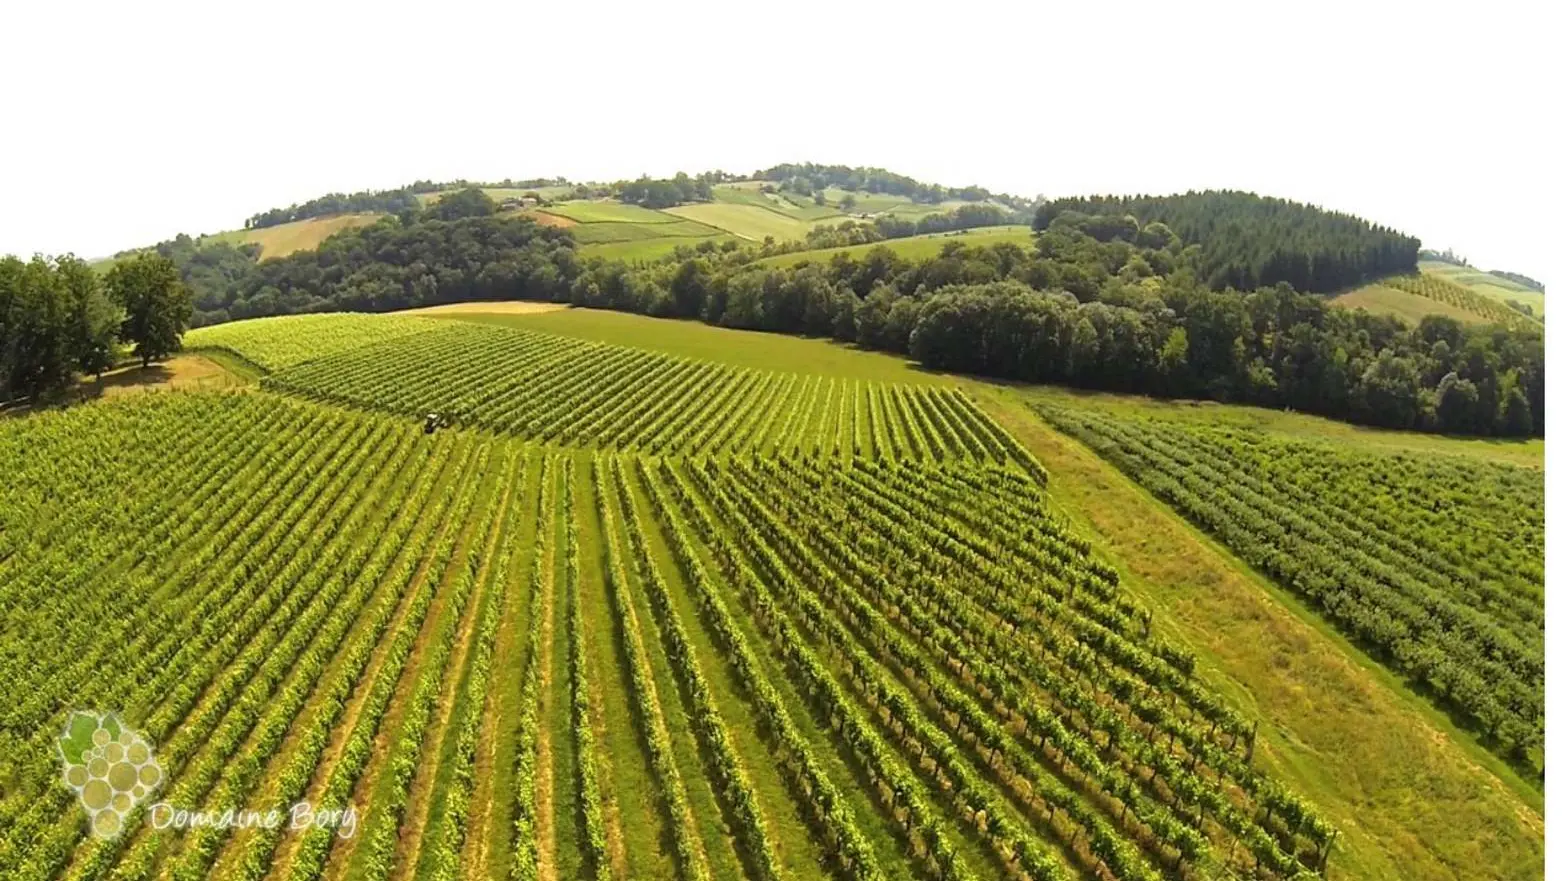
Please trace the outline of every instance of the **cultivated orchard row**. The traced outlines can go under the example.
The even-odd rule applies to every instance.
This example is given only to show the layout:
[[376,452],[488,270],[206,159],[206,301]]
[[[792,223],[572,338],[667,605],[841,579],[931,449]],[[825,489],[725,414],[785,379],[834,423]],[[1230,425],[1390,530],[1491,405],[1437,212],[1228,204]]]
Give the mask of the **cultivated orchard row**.
[[1079,410],[1042,408],[1047,420],[1080,439],[1252,564],[1317,606],[1335,625],[1426,688],[1487,738],[1492,749],[1518,764],[1543,768],[1544,684],[1543,476],[1538,470],[1441,455],[1394,455],[1284,440],[1252,432],[1155,420],[1114,418]]
[[[20,700],[2,710],[7,797],[0,801],[0,863],[16,878],[978,878],[1198,878],[1230,871],[1272,878],[1307,874],[1328,862],[1334,833],[1313,811],[1251,768],[1254,725],[1225,707],[1194,677],[1191,657],[1149,635],[1150,615],[1121,592],[1116,574],[1048,510],[1036,480],[1016,464],[985,459],[676,459],[547,450],[499,435],[448,430],[429,437],[404,418],[347,412],[264,393],[159,395],[10,422],[0,433],[0,451],[32,450],[0,510],[0,601],[8,612],[0,658]],[[358,834],[279,828],[154,830],[139,806],[120,838],[92,838],[56,764],[51,742],[66,711],[83,705],[115,707],[152,742],[168,780],[158,798],[196,809],[356,806]]]
[[1379,280],[1380,284],[1443,303],[1482,317],[1485,321],[1513,329],[1539,329],[1539,321],[1518,311],[1499,301],[1485,296],[1469,288],[1431,274],[1421,273],[1408,276],[1395,276]]

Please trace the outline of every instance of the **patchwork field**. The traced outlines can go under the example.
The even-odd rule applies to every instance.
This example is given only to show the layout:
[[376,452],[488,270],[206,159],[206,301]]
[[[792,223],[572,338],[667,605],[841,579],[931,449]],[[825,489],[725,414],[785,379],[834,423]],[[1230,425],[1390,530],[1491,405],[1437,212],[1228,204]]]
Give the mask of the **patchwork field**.
[[1428,275],[1463,286],[1504,306],[1508,300],[1516,300],[1532,308],[1535,316],[1542,318],[1545,314],[1545,294],[1507,279],[1469,267],[1433,260],[1420,260],[1419,270],[1422,275]]
[[719,204],[750,206],[771,212],[785,218],[801,221],[819,220],[838,217],[843,213],[834,200],[825,205],[816,206],[812,198],[793,193],[777,192],[767,193],[760,190],[764,182],[758,181],[747,181],[716,185],[713,189],[714,203]]
[[[575,239],[583,245],[589,245],[618,242],[640,242],[653,239],[698,239],[723,235],[722,230],[693,220],[672,219],[673,222],[661,221],[652,223],[630,222],[603,222],[579,223],[571,228]],[[589,248],[586,253],[594,253]]]
[[650,261],[666,256],[680,247],[693,247],[706,243],[721,245],[729,240],[739,241],[728,235],[712,235],[695,237],[677,236],[628,240],[585,245],[579,249],[584,256],[602,258],[606,260],[621,260],[634,264],[640,261]]
[[559,203],[533,212],[541,218],[550,218],[570,227],[584,255],[612,259],[632,261],[657,259],[681,246],[693,246],[707,240],[719,243],[733,238],[722,229],[669,213],[611,201]]
[[344,230],[372,224],[385,215],[373,213],[360,213],[313,218],[255,229],[229,231],[206,237],[238,244],[255,243],[261,245],[260,259],[280,257],[302,250],[315,250],[329,237]]
[[[1307,613],[1274,604],[1268,578],[1239,568],[1105,462],[1039,420],[1120,445],[1103,455],[1126,468],[1130,450],[1182,488],[1201,478],[1237,523],[1284,504],[1289,531],[1221,535],[1284,584],[1308,594],[1309,567],[1270,569],[1279,553],[1329,569],[1333,582],[1413,598],[1450,590],[1473,645],[1434,641],[1396,662],[1415,672],[1425,649],[1487,654],[1534,645],[1535,469],[1494,464],[1543,450],[1431,438],[1421,451],[1457,454],[1397,458],[1398,436],[1280,412],[1167,404],[1168,418],[1132,422],[1135,399],[1075,397],[921,373],[898,359],[828,343],[586,310],[442,317],[329,315],[235,323],[190,339],[268,370],[260,389],[144,394],[0,422],[0,455],[19,464],[0,503],[0,671],[20,698],[0,711],[0,868],[13,878],[964,879],[1432,878],[1535,877],[1542,869],[1542,798],[1496,760],[1428,720],[1439,715]],[[150,743],[165,774],[155,797],[201,810],[355,806],[354,833],[281,827],[155,829],[141,796],[87,812],[61,780],[54,740],[70,710],[114,709]],[[1494,665],[1495,710],[1528,706],[1531,682],[1520,666]],[[425,434],[416,417],[435,409],[459,425]],[[1368,508],[1344,502],[1368,481],[1382,487]],[[1342,551],[1326,558],[1289,543],[1299,539]],[[123,835],[96,836],[108,810]],[[1420,581],[1378,581],[1413,566]]]
[[789,266],[801,262],[828,262],[840,252],[857,259],[873,248],[887,247],[900,256],[910,260],[923,259],[939,255],[947,245],[954,242],[977,247],[1005,243],[1028,247],[1032,245],[1032,231],[1030,227],[1018,225],[980,228],[957,232],[939,233],[889,240],[875,243],[804,251],[777,255],[757,261],[758,266]]
[[649,224],[676,223],[679,219],[666,213],[616,201],[599,200],[566,202],[539,209],[541,213],[553,214],[573,220],[580,224],[604,223],[611,224]]
[[[940,205],[917,204],[903,197],[828,189],[826,205],[815,205],[813,198],[790,192],[762,193],[760,180],[714,185],[712,202],[686,204],[658,211],[610,201],[562,202],[539,210],[546,216],[556,216],[579,224],[572,229],[587,254],[618,259],[652,259],[672,251],[677,246],[695,244],[704,238],[721,235],[739,240],[757,242],[770,238],[779,242],[802,240],[812,227],[885,213],[910,218],[952,209],[966,203],[951,202]],[[841,200],[851,194],[857,203],[851,210],[842,209]],[[671,223],[684,220],[684,225],[676,226]]]
[[[938,205],[917,204],[903,197],[828,189],[828,204],[817,207],[811,198],[792,193],[761,193],[759,181],[715,185],[712,201],[655,210],[611,200],[566,200],[538,208],[515,209],[509,213],[546,225],[571,228],[585,255],[628,261],[654,260],[682,246],[694,246],[704,241],[760,242],[769,236],[779,242],[801,240],[814,225],[885,213],[912,219],[967,204],[955,201]],[[261,245],[260,259],[280,257],[300,251],[317,249],[328,237],[344,230],[371,224],[386,216],[375,212],[316,217],[257,229],[231,230],[200,237],[237,244],[254,243]],[[568,197],[570,187],[513,188],[487,187],[482,191],[498,202],[531,194],[552,200]],[[428,206],[454,190],[417,194],[420,203]],[[838,202],[851,194],[859,204],[845,213]],[[94,267],[106,273],[113,259],[95,261]]]
[[811,226],[802,220],[787,216],[771,209],[750,205],[713,202],[683,205],[667,209],[667,213],[722,229],[746,239],[758,242],[769,237],[779,242],[802,238]]

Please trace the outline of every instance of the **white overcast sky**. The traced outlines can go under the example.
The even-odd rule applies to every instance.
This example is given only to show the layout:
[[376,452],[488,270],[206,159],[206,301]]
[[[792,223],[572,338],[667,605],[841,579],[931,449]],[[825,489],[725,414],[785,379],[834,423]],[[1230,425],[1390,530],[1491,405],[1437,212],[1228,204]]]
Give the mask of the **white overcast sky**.
[[1479,265],[1544,276],[1560,233],[1540,209],[1553,204],[1559,90],[1546,63],[1559,33],[1545,4],[1331,3],[903,3],[873,6],[848,2],[602,3],[301,3],[21,2],[0,7],[0,97],[9,119],[0,133],[0,252],[99,255],[173,236],[237,227],[250,213],[331,192],[391,187],[419,179],[554,176],[599,180],[719,168],[746,173],[782,161],[870,164],[951,186],[972,183],[1024,195],[1242,188],[1346,210],[1417,235],[1430,247],[1454,247]]

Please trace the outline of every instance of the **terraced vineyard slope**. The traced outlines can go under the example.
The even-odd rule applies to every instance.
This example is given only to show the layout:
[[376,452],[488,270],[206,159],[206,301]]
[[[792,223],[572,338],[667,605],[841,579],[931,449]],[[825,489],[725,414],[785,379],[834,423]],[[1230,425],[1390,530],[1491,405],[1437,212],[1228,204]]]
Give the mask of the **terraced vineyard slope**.
[[751,452],[851,457],[892,455],[941,460],[963,456],[1032,462],[1011,437],[992,423],[962,392],[951,389],[761,371],[498,326],[451,322],[440,329],[317,359],[267,378],[268,387],[322,400],[415,415],[438,411],[461,422],[558,445],[607,447],[696,454]]

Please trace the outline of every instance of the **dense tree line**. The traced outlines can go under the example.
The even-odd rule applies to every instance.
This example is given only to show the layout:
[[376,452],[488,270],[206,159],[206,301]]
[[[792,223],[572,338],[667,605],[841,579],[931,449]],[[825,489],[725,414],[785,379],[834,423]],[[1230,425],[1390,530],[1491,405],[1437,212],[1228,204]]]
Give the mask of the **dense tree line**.
[[263,228],[310,218],[348,213],[379,212],[394,214],[409,210],[416,210],[419,206],[416,189],[410,187],[392,190],[359,192],[350,194],[334,193],[283,208],[276,208],[253,215],[245,221],[245,229]]
[[189,296],[172,262],[158,254],[146,253],[119,262],[104,276],[71,254],[53,259],[37,256],[26,262],[11,255],[0,259],[0,401],[35,400],[62,392],[82,373],[99,374],[114,365],[122,346],[129,346],[144,366],[177,350],[190,316]]
[[931,368],[1075,386],[1286,407],[1387,427],[1515,436],[1543,433],[1544,351],[1539,334],[1496,327],[1468,327],[1434,316],[1411,328],[1396,318],[1329,307],[1324,299],[1281,284],[1250,291],[1208,289],[1198,281],[1193,264],[1202,254],[1158,223],[1139,229],[1135,243],[1116,238],[1103,242],[1074,225],[1058,224],[1039,235],[1034,250],[1007,244],[976,248],[953,242],[936,258],[908,262],[886,247],[873,248],[858,259],[840,253],[829,264],[801,262],[790,268],[750,266],[745,251],[698,250],[661,264],[634,269],[618,263],[590,262],[572,283],[571,300],[582,305],[701,320],[726,326],[829,337],[910,355]]
[[420,209],[418,195],[453,190],[489,187],[508,189],[531,189],[572,185],[564,177],[546,178],[541,177],[521,180],[506,179],[491,183],[478,183],[461,179],[444,183],[422,179],[402,188],[374,191],[363,191],[350,194],[334,193],[284,208],[276,208],[253,215],[245,221],[245,229],[262,228],[305,219],[347,213],[379,212],[396,215]]
[[[451,221],[471,217],[487,217],[496,213],[497,206],[494,200],[480,188],[468,187],[441,197],[418,214],[422,219]],[[408,211],[399,216],[406,223],[411,222],[412,218]]]
[[1043,230],[1062,217],[1080,222],[1083,215],[1108,221],[1089,233],[1106,240],[1123,234],[1118,218],[1126,218],[1125,223],[1164,223],[1187,244],[1201,244],[1201,253],[1193,262],[1199,278],[1211,288],[1250,290],[1286,282],[1297,289],[1325,294],[1345,290],[1382,276],[1413,272],[1417,267],[1419,240],[1352,216],[1282,199],[1234,191],[1203,191],[1171,196],[1102,196],[1060,199],[1043,203],[1036,209],[1035,229]]
[[1420,249],[1418,256],[1420,260],[1434,260],[1466,267],[1470,266],[1468,260],[1457,253],[1450,247],[1442,251],[1436,251],[1432,249]]
[[202,326],[227,320],[225,309],[231,291],[253,272],[261,250],[260,245],[252,243],[240,244],[215,239],[197,240],[183,233],[174,239],[160,243],[151,250],[173,262],[190,294],[193,310],[191,326]]
[[682,203],[712,200],[712,181],[709,174],[693,178],[684,172],[679,172],[671,179],[652,179],[645,176],[634,181],[624,182],[619,185],[619,198],[623,202],[654,209],[673,207]]
[[313,250],[252,264],[249,271],[220,290],[203,290],[199,296],[204,307],[199,317],[202,324],[268,315],[326,311],[386,311],[461,300],[510,299],[554,300],[562,295],[576,270],[575,244],[568,231],[536,224],[531,219],[490,214],[450,216],[440,208],[447,203],[482,207],[483,203],[457,194],[433,206],[418,218],[388,218],[372,225],[338,233]]
[[1025,213],[993,204],[960,205],[951,211],[924,215],[916,219],[887,215],[876,217],[873,222],[883,238],[891,239],[990,226],[1026,223],[1028,218]]

